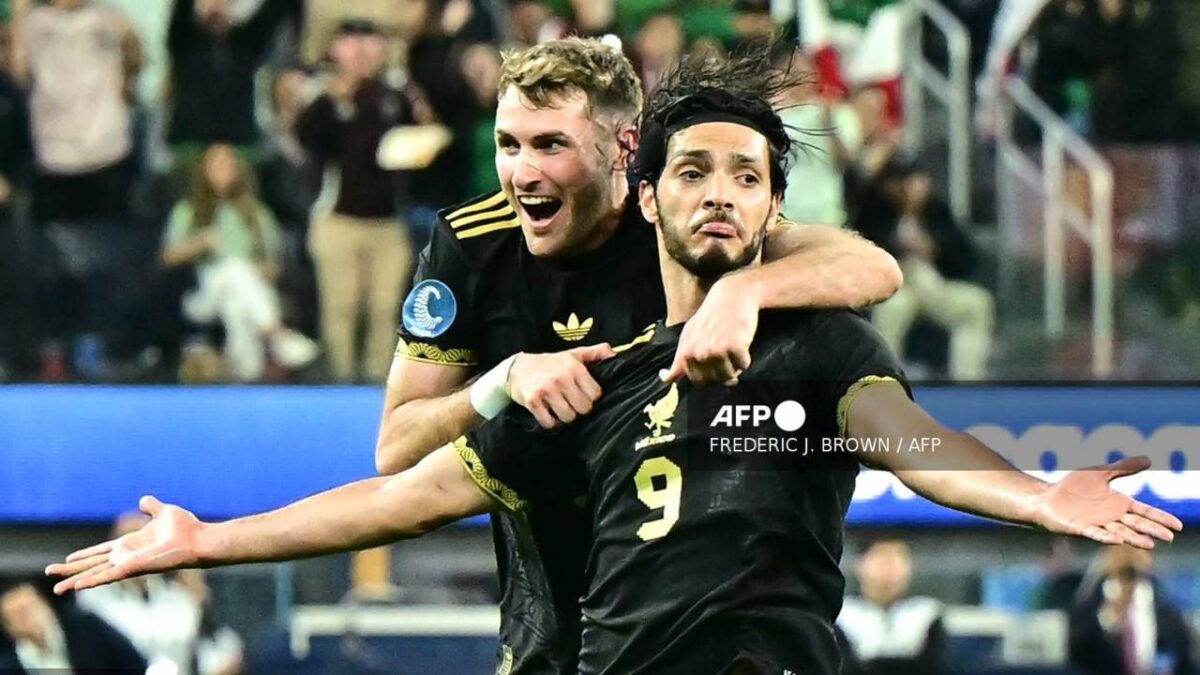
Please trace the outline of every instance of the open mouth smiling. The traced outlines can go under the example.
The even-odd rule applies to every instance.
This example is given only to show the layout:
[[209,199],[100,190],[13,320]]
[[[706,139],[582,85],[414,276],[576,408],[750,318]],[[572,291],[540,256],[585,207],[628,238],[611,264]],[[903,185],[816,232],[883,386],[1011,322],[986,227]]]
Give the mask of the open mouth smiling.
[[563,200],[554,197],[531,195],[517,196],[517,201],[520,207],[535,225],[543,225],[555,217],[563,206]]

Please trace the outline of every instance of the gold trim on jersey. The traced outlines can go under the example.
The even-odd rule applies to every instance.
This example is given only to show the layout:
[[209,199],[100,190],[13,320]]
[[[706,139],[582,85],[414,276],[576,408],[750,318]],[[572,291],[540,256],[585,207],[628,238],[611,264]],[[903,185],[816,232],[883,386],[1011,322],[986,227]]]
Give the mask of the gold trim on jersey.
[[511,511],[516,512],[522,512],[528,509],[529,504],[520,498],[518,494],[501,481],[491,476],[475,450],[468,445],[467,437],[463,436],[458,438],[451,444],[473,480],[477,485]]
[[576,313],[572,312],[569,316],[565,324],[555,321],[552,322],[552,327],[555,333],[565,341],[572,342],[582,341],[590,331],[594,324],[594,318],[587,318],[581,322]]
[[409,360],[440,365],[463,366],[474,366],[478,363],[474,350],[463,348],[452,348],[444,350],[438,346],[430,343],[416,342],[407,342],[402,339],[398,343],[395,354]]
[[845,437],[847,430],[849,409],[858,395],[869,386],[889,382],[901,386],[897,379],[889,376],[882,376],[868,375],[853,383],[839,400],[836,409],[836,414],[839,436]]
[[513,649],[506,644],[501,644],[501,655],[500,662],[497,668],[495,675],[511,675],[514,659]]
[[456,230],[471,224],[494,219],[504,218],[515,216],[516,212],[514,208],[506,202],[503,206],[494,209],[468,215],[452,220],[448,220],[451,228]]
[[506,201],[506,194],[501,191],[465,205],[447,215],[446,220],[451,221],[464,215],[497,206]]
[[467,239],[489,233],[498,230],[516,228],[520,226],[519,218],[514,216],[512,219],[496,223],[473,227],[465,230],[457,231],[456,235],[458,239]]
[[619,353],[623,352],[637,345],[646,343],[653,339],[656,324],[651,324],[638,336],[626,344],[619,345],[613,348],[614,352]]

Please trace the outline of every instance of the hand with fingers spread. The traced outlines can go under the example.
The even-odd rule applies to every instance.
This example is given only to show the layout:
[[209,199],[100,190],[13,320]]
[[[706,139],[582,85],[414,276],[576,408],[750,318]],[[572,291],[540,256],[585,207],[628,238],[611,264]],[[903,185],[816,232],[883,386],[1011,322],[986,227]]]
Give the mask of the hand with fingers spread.
[[1144,471],[1151,466],[1150,459],[1143,457],[1131,457],[1103,466],[1074,471],[1057,483],[1050,486],[1040,498],[1037,508],[1037,524],[1052,532],[1081,536],[1106,544],[1129,544],[1137,548],[1153,549],[1155,539],[1167,542],[1174,540],[1174,533],[1182,529],[1181,521],[1169,513],[1142,503],[1112,489],[1109,484],[1115,479]]
[[543,428],[552,429],[561,424],[569,424],[579,416],[588,414],[603,391],[587,369],[587,364],[604,360],[616,355],[610,345],[604,344],[577,348],[558,353],[538,354],[521,353],[516,356],[508,373],[507,390],[512,400],[529,410]]
[[45,571],[48,576],[68,577],[54,586],[54,593],[59,594],[72,590],[77,591],[143,575],[196,566],[199,561],[196,544],[199,533],[205,525],[191,513],[177,506],[163,504],[151,495],[140,499],[139,508],[152,518],[141,529],[117,538],[70,554],[63,563],[50,565]]
[[741,373],[751,364],[750,347],[757,330],[760,305],[748,290],[740,287],[735,275],[721,279],[713,285],[699,309],[687,322],[681,334],[674,359],[670,367],[662,376],[664,382],[674,381],[685,376],[696,385],[717,384],[735,385]]

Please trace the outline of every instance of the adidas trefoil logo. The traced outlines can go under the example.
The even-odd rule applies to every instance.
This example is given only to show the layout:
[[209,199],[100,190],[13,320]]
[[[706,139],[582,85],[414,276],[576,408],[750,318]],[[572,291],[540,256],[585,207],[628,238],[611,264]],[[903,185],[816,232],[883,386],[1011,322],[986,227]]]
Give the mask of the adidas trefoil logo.
[[575,313],[571,313],[565,325],[556,321],[552,322],[552,326],[555,332],[564,340],[570,342],[575,342],[580,341],[586,337],[594,323],[594,318],[587,318],[581,323]]

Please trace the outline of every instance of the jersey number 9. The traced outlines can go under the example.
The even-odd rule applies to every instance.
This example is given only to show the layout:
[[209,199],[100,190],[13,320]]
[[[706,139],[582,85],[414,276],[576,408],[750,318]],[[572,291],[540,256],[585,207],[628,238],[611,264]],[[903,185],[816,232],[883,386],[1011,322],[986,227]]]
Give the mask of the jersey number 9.
[[[655,457],[643,461],[635,476],[638,499],[651,509],[663,509],[663,517],[642,523],[636,534],[645,542],[660,538],[668,534],[679,518],[681,496],[683,480],[680,467],[666,457]],[[665,487],[655,488],[655,478],[660,476],[665,479]]]

